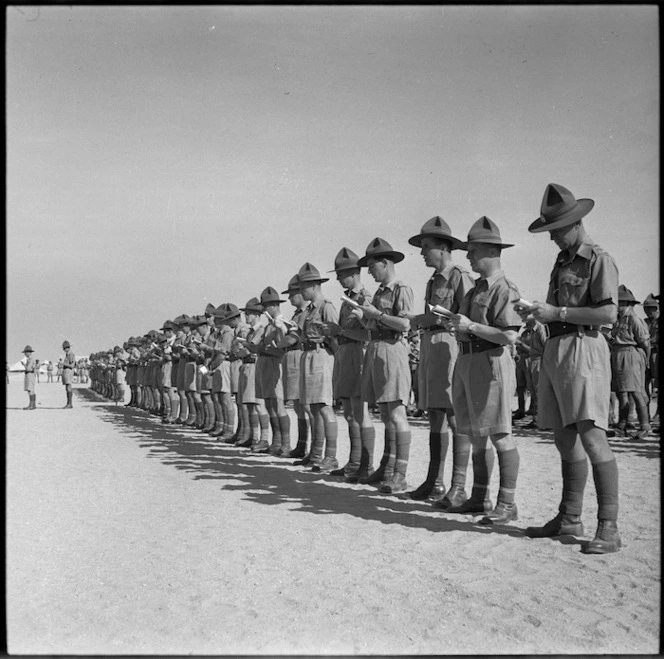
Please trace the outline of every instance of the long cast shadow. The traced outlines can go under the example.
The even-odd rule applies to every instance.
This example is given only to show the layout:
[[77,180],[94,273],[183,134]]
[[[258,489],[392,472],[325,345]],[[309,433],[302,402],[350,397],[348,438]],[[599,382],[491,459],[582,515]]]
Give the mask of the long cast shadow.
[[308,513],[322,515],[346,514],[366,520],[423,529],[433,532],[463,531],[482,534],[495,533],[517,537],[523,537],[522,529],[505,525],[498,525],[491,527],[479,526],[463,517],[445,516],[444,512],[437,512],[429,504],[382,494],[371,486],[346,484],[331,476],[313,473],[294,466],[291,461],[271,456],[250,454],[247,450],[220,443],[200,432],[162,424],[159,419],[135,408],[117,407],[110,403],[105,404],[92,392],[81,391],[81,395],[91,402],[103,421],[113,424],[121,434],[137,439],[139,445],[147,450],[147,457],[157,459],[190,475],[197,480],[207,479],[218,480],[224,489],[243,491],[246,499],[264,505],[289,505],[294,513]]

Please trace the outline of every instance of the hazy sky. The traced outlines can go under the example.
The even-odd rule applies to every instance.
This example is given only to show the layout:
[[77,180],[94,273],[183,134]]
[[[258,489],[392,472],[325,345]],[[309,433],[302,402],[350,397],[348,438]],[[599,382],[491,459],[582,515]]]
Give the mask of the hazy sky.
[[[243,304],[270,284],[281,291],[306,260],[323,271],[332,270],[335,255],[344,245],[362,255],[371,239],[380,235],[407,256],[396,270],[421,302],[430,271],[408,241],[432,215],[442,215],[461,239],[479,216],[488,215],[515,246],[503,253],[503,268],[527,299],[544,299],[557,250],[546,234],[529,234],[526,227],[538,216],[545,186],[552,181],[596,202],[584,223],[594,240],[615,256],[623,282],[641,299],[659,288],[659,77],[658,10],[656,6],[254,7],[8,7],[6,44],[7,206],[7,358],[12,364],[28,342],[39,359],[57,359],[65,337],[79,356],[112,347],[181,313],[202,313],[207,302]],[[337,305],[341,289],[333,278],[322,289]],[[371,291],[377,287],[364,270],[364,282]],[[455,260],[467,264],[464,252],[455,252]]]

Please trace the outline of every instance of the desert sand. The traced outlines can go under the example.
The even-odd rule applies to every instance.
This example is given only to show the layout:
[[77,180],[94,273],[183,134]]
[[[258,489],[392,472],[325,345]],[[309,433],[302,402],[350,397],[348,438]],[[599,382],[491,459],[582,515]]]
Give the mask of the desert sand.
[[[74,410],[62,410],[66,398],[61,384],[37,384],[37,411],[22,411],[27,402],[20,373],[7,386],[6,468],[7,472],[7,629],[10,654],[415,654],[650,654],[659,652],[660,616],[660,436],[643,441],[612,439],[620,470],[622,551],[602,557],[581,554],[582,538],[529,540],[522,529],[546,521],[556,513],[561,486],[559,463],[551,433],[514,428],[522,461],[517,494],[519,521],[490,529],[478,525],[476,516],[446,514],[403,496],[382,495],[372,486],[346,484],[332,477],[310,473],[288,461],[222,445],[202,433],[165,426],[145,412],[107,402],[82,385],[75,385]],[[415,418],[408,481],[413,488],[424,479],[428,458],[427,422]],[[592,477],[586,489],[585,542],[594,536],[597,511]],[[349,454],[344,420],[339,416],[339,458],[342,465]],[[376,420],[378,460],[382,451],[382,425]],[[451,471],[451,456],[446,467],[446,485]]]

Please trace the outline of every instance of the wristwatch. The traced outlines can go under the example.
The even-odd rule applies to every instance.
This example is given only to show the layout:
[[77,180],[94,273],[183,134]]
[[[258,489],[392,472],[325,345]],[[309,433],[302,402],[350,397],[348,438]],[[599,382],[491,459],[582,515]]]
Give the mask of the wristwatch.
[[477,329],[477,325],[475,322],[471,322],[468,326],[468,333],[472,333],[475,334]]
[[567,313],[568,309],[567,306],[562,306],[560,309],[559,315],[560,319],[562,322],[566,322]]

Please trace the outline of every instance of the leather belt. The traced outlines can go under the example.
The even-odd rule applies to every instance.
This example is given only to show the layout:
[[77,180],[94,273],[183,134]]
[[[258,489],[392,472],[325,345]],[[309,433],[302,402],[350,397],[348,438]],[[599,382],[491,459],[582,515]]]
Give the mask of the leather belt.
[[342,336],[338,336],[337,339],[339,345],[350,344],[360,344],[364,342],[358,340],[347,337]]
[[589,334],[592,336],[596,336],[598,331],[595,327],[591,326],[557,322],[548,323],[549,338],[553,338],[558,336],[575,333],[578,333],[580,336],[584,334]]
[[298,350],[302,350],[301,346],[297,343],[290,346],[285,349],[285,352],[292,352]]
[[628,344],[614,344],[613,347],[614,350],[622,350],[632,348],[637,348],[637,346],[636,345]]
[[427,328],[423,328],[424,331],[428,334],[435,334],[444,332],[449,333],[449,329],[448,331],[445,327],[433,326],[432,326]]
[[252,354],[253,355],[248,355],[244,357],[242,357],[242,362],[246,364],[249,363],[255,363],[256,361],[256,356]]
[[301,341],[300,346],[301,350],[306,351],[314,351],[325,348],[327,347],[325,342]]
[[399,332],[392,330],[369,330],[369,341],[378,341],[395,340],[401,338],[402,334]]
[[475,339],[470,341],[465,341],[459,342],[459,350],[462,355],[484,352],[493,349],[500,349],[504,347],[502,345],[482,339]]

